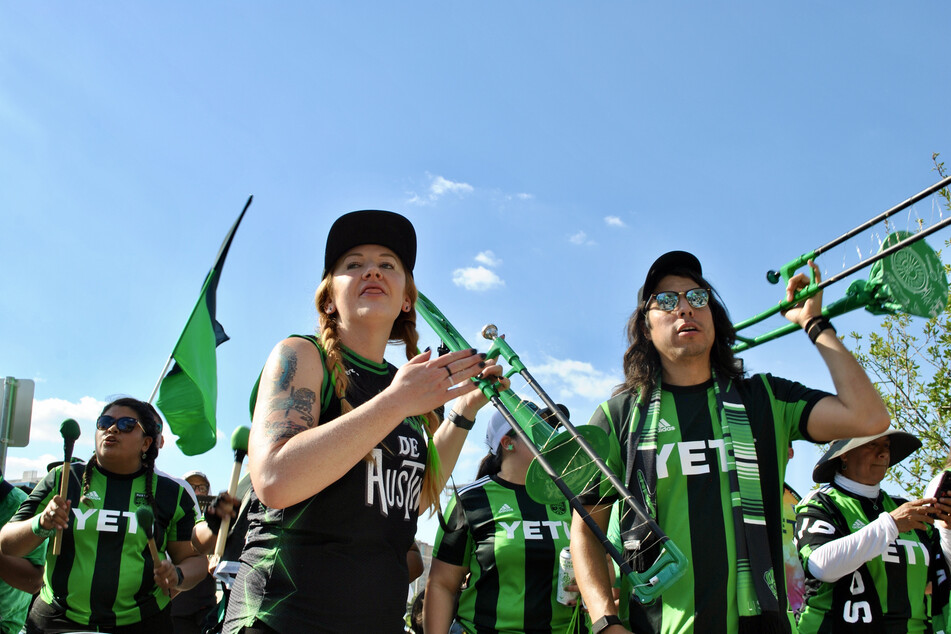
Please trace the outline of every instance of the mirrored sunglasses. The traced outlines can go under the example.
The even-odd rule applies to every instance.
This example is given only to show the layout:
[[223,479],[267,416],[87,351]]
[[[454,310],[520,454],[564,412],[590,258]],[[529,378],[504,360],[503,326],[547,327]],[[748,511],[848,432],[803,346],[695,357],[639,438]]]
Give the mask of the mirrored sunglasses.
[[144,428],[137,419],[130,417],[121,417],[117,418],[107,415],[103,415],[98,418],[96,425],[99,430],[106,430],[115,425],[120,432],[129,432],[137,426],[141,427],[144,434],[146,433]]
[[691,307],[697,309],[702,308],[708,305],[710,297],[710,290],[703,288],[696,288],[685,291],[678,292],[670,291],[664,291],[650,296],[656,300],[658,309],[669,312],[675,310],[679,304],[679,300],[680,296],[685,296],[688,303]]

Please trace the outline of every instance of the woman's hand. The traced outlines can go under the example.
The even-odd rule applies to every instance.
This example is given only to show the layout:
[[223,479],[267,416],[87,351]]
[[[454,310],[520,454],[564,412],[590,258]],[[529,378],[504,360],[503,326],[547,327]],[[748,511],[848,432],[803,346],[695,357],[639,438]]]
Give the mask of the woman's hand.
[[[904,503],[896,509],[890,512],[901,534],[910,530],[921,529],[925,529],[927,524],[933,524],[935,520],[933,516],[936,512],[933,506],[938,501],[934,498],[925,498]],[[943,505],[946,509],[951,510],[951,507]],[[945,512],[946,521],[950,519]]]
[[65,530],[68,528],[69,514],[71,507],[71,502],[59,495],[55,495],[50,501],[41,515],[39,522],[41,527],[45,529],[58,529]]
[[170,596],[172,590],[176,588],[179,582],[178,575],[176,568],[169,559],[159,561],[154,570],[153,577],[156,584]]
[[[460,396],[452,408],[467,419],[474,420],[478,411],[488,403],[488,399],[479,388]],[[510,379],[503,376],[503,369],[495,359],[487,359],[481,373],[477,377],[496,383],[497,391],[502,392],[510,388],[511,384]]]
[[[814,295],[790,307],[782,313],[788,320],[804,328],[811,318],[822,316],[822,290]],[[798,273],[789,280],[786,290],[786,301],[792,301],[797,293],[811,284],[810,278],[804,273]],[[817,285],[821,280],[819,269],[812,259],[807,262],[812,269]]]
[[451,400],[476,390],[475,384],[468,380],[483,371],[486,366],[485,355],[477,353],[474,348],[447,354],[433,359],[431,349],[414,357],[399,369],[390,385],[385,390],[398,402],[405,413],[404,418],[419,415],[433,410]]

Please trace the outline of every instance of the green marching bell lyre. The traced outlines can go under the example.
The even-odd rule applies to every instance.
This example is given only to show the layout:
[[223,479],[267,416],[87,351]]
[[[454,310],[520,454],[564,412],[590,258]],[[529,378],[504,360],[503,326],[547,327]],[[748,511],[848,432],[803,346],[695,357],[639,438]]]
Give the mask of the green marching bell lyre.
[[[628,579],[636,597],[641,603],[650,603],[656,599],[685,573],[688,563],[686,558],[603,461],[610,449],[610,442],[604,430],[586,424],[577,429],[563,414],[547,393],[542,389],[511,347],[492,324],[483,329],[482,335],[493,342],[485,356],[495,359],[501,357],[511,366],[504,376],[509,377],[517,373],[530,385],[546,407],[550,409],[564,428],[560,431],[545,422],[540,415],[511,389],[500,392],[495,383],[483,379],[473,378],[478,387],[509,423],[535,456],[526,474],[526,490],[533,499],[543,504],[554,504],[567,500],[572,509],[576,511]],[[640,522],[647,525],[660,546],[657,560],[645,571],[635,572],[584,508],[577,495],[603,478],[607,479],[618,493],[619,500],[628,506]],[[420,292],[415,309],[433,329],[451,352],[472,348],[439,310]]]
[[[498,394],[500,400],[514,417],[519,426],[529,437],[554,470],[576,495],[582,493],[598,472],[598,465],[580,449],[576,439],[579,434],[587,441],[599,456],[606,456],[610,448],[609,441],[604,431],[597,427],[584,425],[574,430],[565,429],[558,431],[542,419],[534,408],[524,406],[525,402],[511,389]],[[541,504],[554,504],[564,501],[565,496],[545,471],[537,459],[530,464],[526,477],[526,490],[533,499]],[[498,336],[496,326],[489,324],[482,329],[482,336],[493,342],[486,354],[487,358],[503,357],[511,366],[506,376],[527,371],[515,352],[504,339]],[[553,412],[558,410],[554,403],[546,404]]]
[[[789,308],[863,268],[871,266],[868,280],[856,280],[851,283],[844,297],[823,307],[822,315],[828,319],[863,307],[875,315],[903,313],[932,319],[944,310],[948,301],[948,283],[944,267],[939,257],[924,240],[925,237],[951,224],[950,216],[917,233],[896,231],[886,237],[876,255],[858,263],[828,279],[818,283],[810,269],[811,282],[790,301],[784,300],[763,312],[734,325],[737,332],[734,351],[739,352],[772,340],[799,329],[797,324],[789,323],[772,331],[756,336],[746,336],[738,333],[743,330]],[[788,280],[810,260],[863,230],[935,192],[951,184],[950,176],[834,240],[796,258],[774,271],[767,272],[767,280],[774,284]]]

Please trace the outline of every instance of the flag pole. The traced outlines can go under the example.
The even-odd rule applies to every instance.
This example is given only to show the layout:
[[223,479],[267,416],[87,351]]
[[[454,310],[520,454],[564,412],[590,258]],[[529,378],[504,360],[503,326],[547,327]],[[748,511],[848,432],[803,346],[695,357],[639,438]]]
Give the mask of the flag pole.
[[157,394],[162,381],[171,364],[174,356],[170,354],[151,393],[147,402],[152,405]]

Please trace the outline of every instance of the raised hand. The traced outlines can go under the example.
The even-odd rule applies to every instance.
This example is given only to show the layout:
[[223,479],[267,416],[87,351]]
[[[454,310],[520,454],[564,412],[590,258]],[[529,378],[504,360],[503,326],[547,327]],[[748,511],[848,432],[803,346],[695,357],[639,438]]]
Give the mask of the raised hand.
[[[822,290],[814,295],[798,303],[783,311],[783,315],[792,322],[800,325],[800,327],[805,327],[809,320],[822,315]],[[808,286],[812,282],[806,273],[798,273],[789,280],[786,290],[786,301],[791,302],[797,293]],[[808,263],[814,273],[816,284],[821,281],[819,267],[810,259]]]
[[479,374],[486,366],[484,354],[477,353],[475,348],[451,353],[432,359],[432,352],[428,350],[414,357],[399,369],[392,382],[385,390],[397,398],[406,416],[415,416],[433,410],[451,400],[475,390],[476,386],[469,379]]

